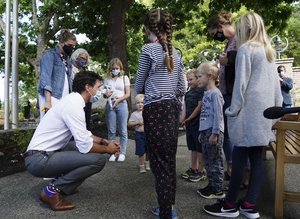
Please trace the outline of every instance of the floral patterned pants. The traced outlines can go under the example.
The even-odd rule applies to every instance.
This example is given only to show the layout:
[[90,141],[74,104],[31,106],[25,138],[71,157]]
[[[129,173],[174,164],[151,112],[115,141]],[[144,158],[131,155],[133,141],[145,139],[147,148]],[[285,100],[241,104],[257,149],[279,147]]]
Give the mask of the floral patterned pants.
[[155,185],[157,196],[160,212],[160,218],[171,219],[171,215],[172,205],[175,204],[176,182],[176,156],[178,135],[179,117],[179,112],[177,102],[176,100],[163,100],[145,106],[143,112],[144,125],[146,142],[148,149],[151,169],[155,177]]

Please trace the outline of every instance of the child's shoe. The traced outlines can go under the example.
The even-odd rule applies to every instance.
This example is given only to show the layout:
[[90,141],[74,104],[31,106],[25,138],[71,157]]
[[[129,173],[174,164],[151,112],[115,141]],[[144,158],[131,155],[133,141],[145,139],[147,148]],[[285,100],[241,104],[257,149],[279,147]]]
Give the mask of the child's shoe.
[[[159,207],[152,207],[151,209],[151,213],[156,216],[158,216],[159,219]],[[171,216],[172,219],[177,219],[177,217],[178,219],[176,210],[172,209],[171,214],[172,218]]]
[[145,169],[149,171],[150,169],[151,171],[150,166],[150,162],[149,161],[145,161]]
[[211,187],[206,188],[206,186],[204,189],[200,189],[196,192],[202,197],[208,199],[221,199],[225,198],[225,193],[222,191],[216,192],[215,193]]
[[193,169],[191,168],[189,168],[185,173],[181,174],[181,177],[184,179],[188,179],[191,174],[193,173]]
[[139,172],[142,173],[146,173],[145,165],[140,165],[139,168]]
[[204,181],[206,178],[206,174],[204,170],[203,172],[197,171],[193,171],[193,172],[188,178],[189,181],[193,182]]
[[229,207],[227,206],[224,200],[218,200],[217,203],[210,205],[205,205],[203,209],[205,212],[211,215],[221,217],[227,217],[231,218],[240,216],[239,215],[239,212],[236,207],[237,206]]
[[239,207],[240,214],[242,214],[243,215],[249,219],[255,219],[260,217],[259,213],[256,208],[255,205],[245,202],[242,202]]

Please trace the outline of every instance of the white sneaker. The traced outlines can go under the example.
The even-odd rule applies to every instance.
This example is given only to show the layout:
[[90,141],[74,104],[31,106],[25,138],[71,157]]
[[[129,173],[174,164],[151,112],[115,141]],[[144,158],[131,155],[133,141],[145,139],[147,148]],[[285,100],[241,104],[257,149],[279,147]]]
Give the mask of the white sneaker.
[[112,154],[109,159],[110,162],[112,162],[116,161],[116,156],[113,154]]
[[116,161],[121,162],[125,161],[125,155],[123,154],[119,154],[118,160]]
[[145,161],[145,168],[146,170],[150,170],[150,162],[149,161]]
[[146,173],[145,165],[141,165],[139,166],[140,168],[139,172],[142,173]]

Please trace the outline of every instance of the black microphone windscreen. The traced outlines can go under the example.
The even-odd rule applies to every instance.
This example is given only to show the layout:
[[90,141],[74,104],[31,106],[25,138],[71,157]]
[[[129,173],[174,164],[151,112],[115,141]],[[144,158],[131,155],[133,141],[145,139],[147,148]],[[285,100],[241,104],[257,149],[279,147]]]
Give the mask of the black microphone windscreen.
[[264,117],[268,119],[277,119],[281,117],[286,113],[283,112],[283,108],[281,107],[269,107],[271,108],[267,108],[263,113]]

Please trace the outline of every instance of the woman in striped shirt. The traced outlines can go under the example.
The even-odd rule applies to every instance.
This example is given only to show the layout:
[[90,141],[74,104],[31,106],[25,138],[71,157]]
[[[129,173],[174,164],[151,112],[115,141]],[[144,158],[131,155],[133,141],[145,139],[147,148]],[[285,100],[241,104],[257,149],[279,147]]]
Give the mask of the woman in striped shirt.
[[138,93],[144,93],[144,106],[143,115],[146,140],[148,146],[150,163],[152,171],[155,177],[155,183],[157,196],[159,207],[152,208],[152,213],[161,217],[159,218],[177,218],[176,211],[172,209],[175,203],[176,179],[176,156],[178,133],[179,116],[178,97],[183,96],[185,91],[185,84],[183,74],[183,65],[181,59],[174,48],[171,43],[171,31],[173,18],[168,12],[158,9],[152,9],[146,15],[144,21],[144,26],[145,32],[150,42],[142,47],[140,56],[135,88]]

